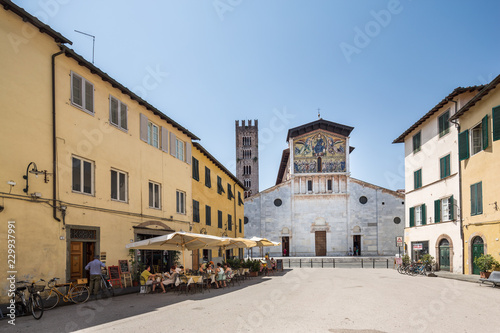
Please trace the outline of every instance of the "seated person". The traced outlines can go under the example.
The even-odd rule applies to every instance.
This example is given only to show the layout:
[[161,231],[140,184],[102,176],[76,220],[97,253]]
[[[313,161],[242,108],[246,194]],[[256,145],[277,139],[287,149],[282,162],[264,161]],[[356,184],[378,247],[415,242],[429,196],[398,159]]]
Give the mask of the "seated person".
[[275,260],[273,259],[275,258],[271,258],[271,260],[272,270],[275,271],[276,269],[276,264],[277,264]]
[[202,274],[206,273],[206,268],[207,264],[205,263],[201,263],[203,264],[200,264],[199,270],[198,270],[200,274]]
[[176,280],[177,273],[175,273],[169,274],[168,272],[164,272],[166,273],[163,273],[164,277],[162,284],[167,286],[175,283],[175,278]]
[[141,273],[141,285],[152,285],[152,290],[154,293],[157,284],[158,284],[162,287],[163,293],[165,293],[164,285],[160,283],[162,282],[157,282],[156,279],[157,275],[155,274],[150,273],[151,267],[148,265],[145,270]]
[[231,268],[229,267],[227,263],[225,263],[224,266],[224,273],[226,276],[226,278],[231,278],[233,273]]
[[185,274],[184,267],[185,266],[180,265],[182,266],[178,266],[180,267],[175,270],[180,274]]
[[226,287],[226,281],[225,283],[226,277],[224,273],[224,269],[222,267],[221,263],[217,263],[216,274],[216,287],[218,288],[223,286]]

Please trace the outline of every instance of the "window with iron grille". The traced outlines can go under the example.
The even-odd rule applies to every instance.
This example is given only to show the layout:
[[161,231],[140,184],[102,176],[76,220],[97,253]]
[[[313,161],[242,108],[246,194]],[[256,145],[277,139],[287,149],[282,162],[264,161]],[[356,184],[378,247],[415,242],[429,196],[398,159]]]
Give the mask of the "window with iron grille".
[[71,229],[70,232],[70,238],[73,239],[86,239],[95,240],[97,239],[96,234],[96,230],[78,229]]

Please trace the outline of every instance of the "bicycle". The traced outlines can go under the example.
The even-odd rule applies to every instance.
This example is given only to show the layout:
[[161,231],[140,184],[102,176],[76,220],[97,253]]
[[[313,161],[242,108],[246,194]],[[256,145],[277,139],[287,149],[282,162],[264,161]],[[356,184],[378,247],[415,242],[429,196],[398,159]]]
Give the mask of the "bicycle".
[[[15,283],[24,285],[16,288],[15,295],[15,304],[16,312],[20,315],[26,314],[30,312],[37,321],[42,317],[44,310],[43,301],[39,293],[44,290],[45,285],[36,285],[36,283],[45,280],[41,279],[37,282],[33,281],[30,285],[28,281],[19,281]],[[27,290],[29,294],[28,300],[26,299],[25,290]]]
[[104,273],[101,273],[100,287],[100,291],[103,298],[113,297],[114,295],[114,289],[108,275]]
[[[86,302],[89,298],[89,291],[86,285],[79,284],[73,284],[73,280],[68,283],[60,284],[56,284],[56,281],[60,278],[52,278],[47,284],[48,289],[41,295],[46,306],[48,310],[55,308],[59,303],[62,296],[63,302],[72,302],[76,304]],[[67,287],[67,293],[62,291]]]

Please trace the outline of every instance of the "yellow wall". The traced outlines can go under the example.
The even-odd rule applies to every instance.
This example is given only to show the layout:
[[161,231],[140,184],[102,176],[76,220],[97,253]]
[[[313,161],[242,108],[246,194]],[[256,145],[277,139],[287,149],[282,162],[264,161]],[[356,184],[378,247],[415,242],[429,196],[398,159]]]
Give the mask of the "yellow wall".
[[[169,154],[140,140],[140,113],[160,127],[164,127],[191,147],[191,138],[111,85],[70,57],[63,55],[56,56],[57,164],[57,217],[62,220],[61,206],[67,207],[64,223],[52,217],[52,188],[53,184],[51,56],[60,49],[52,38],[34,28],[15,14],[2,8],[0,12],[0,73],[0,98],[2,102],[0,130],[2,137],[0,141],[0,204],[4,209],[0,214],[0,255],[5,262],[7,255],[8,221],[15,221],[15,272],[17,280],[24,279],[58,277],[65,280],[69,275],[69,231],[72,226],[93,227],[98,229],[97,252],[107,252],[107,265],[116,265],[119,260],[129,259],[125,244],[135,239],[134,226],[149,224],[149,230],[164,230],[163,226],[176,230],[189,230],[192,222],[192,204],[193,192],[191,161],[182,161]],[[72,192],[72,155],[94,161],[94,195],[89,195]],[[94,114],[88,114],[71,103],[71,70],[94,84]],[[109,124],[109,94],[128,105],[128,131],[123,131]],[[126,203],[111,200],[110,171],[113,167],[128,174],[128,199]],[[23,177],[30,162],[35,162],[39,170],[48,170],[48,183],[42,175],[29,174],[29,193],[40,192],[42,197],[35,200],[23,192],[25,181]],[[148,201],[148,184],[149,180],[161,183],[162,209],[150,209]],[[232,203],[226,197],[213,206],[213,221],[217,227],[216,210],[221,208],[226,215],[234,210]],[[176,189],[186,193],[186,214],[176,212]],[[7,269],[0,271],[0,288],[7,289]],[[219,174],[227,184],[229,178],[212,166],[213,177]],[[202,194],[199,201],[213,200],[216,196]],[[243,206],[236,213],[243,218]],[[17,184],[12,187],[6,181],[13,181]],[[7,299],[2,294],[0,303]]]
[[[484,241],[485,252],[492,255],[500,262],[500,189],[498,185],[500,181],[500,140],[492,141],[492,108],[500,105],[500,87],[498,86],[478,102],[460,117],[460,131],[469,130],[481,122],[484,116],[488,114],[488,128],[489,144],[488,148],[472,156],[465,160],[461,161],[462,175],[462,209],[464,228],[464,261],[466,274],[472,274],[471,243],[475,236],[481,236]],[[471,217],[471,193],[470,186],[482,181],[482,198],[483,213]]]
[[[243,188],[237,183],[211,159],[205,154],[194,146],[191,155],[199,161],[199,181],[192,179],[193,185],[193,200],[199,201],[200,213],[200,223],[193,223],[193,232],[198,232],[203,231],[210,235],[219,236],[225,235],[229,237],[244,237],[244,204],[239,205],[238,200],[238,191],[243,201]],[[205,186],[205,165],[210,169],[211,179],[211,188]],[[217,194],[217,176],[221,177],[225,193]],[[211,207],[211,226],[206,225],[206,213],[205,206],[207,205]],[[222,211],[223,221],[223,228],[218,228],[218,210]],[[226,229],[229,213],[232,217],[233,226],[231,231]],[[231,186],[233,191],[234,198],[229,201],[227,186],[228,182]],[[212,252],[213,257],[217,257],[217,251]],[[242,228],[240,233],[239,226],[240,219]]]

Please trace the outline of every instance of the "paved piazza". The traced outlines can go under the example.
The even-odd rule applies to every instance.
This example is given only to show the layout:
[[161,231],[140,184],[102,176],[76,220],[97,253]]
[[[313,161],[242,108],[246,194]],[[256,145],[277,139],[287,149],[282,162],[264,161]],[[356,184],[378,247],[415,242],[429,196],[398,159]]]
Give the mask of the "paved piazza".
[[145,295],[131,294],[107,300],[90,301],[82,305],[64,306],[44,313],[43,318],[37,321],[30,317],[17,318],[15,327],[9,327],[6,320],[0,320],[0,331],[35,332],[66,332],[70,331],[95,332],[266,332],[496,332],[500,331],[500,289],[457,280],[419,276],[413,277],[402,275],[391,269],[361,269],[303,268],[285,271],[281,276],[257,278],[245,281],[239,286],[192,295],[158,294]]

